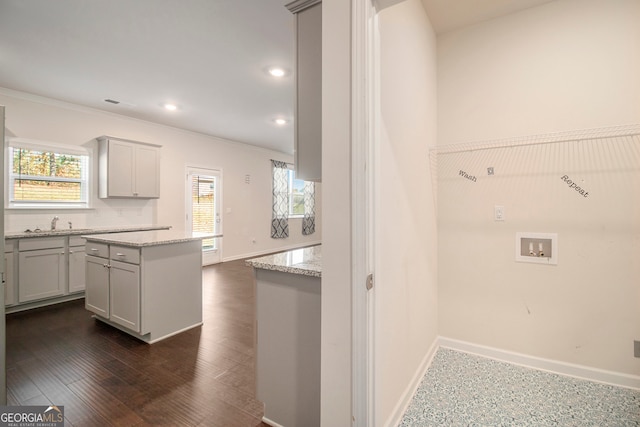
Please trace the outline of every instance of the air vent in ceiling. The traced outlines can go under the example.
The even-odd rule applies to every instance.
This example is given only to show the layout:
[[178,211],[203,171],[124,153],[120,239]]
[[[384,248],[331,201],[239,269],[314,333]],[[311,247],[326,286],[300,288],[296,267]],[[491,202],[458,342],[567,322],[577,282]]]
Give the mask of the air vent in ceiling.
[[105,99],[104,101],[109,103],[116,104],[116,105],[120,103],[121,102],[116,100],[110,99]]

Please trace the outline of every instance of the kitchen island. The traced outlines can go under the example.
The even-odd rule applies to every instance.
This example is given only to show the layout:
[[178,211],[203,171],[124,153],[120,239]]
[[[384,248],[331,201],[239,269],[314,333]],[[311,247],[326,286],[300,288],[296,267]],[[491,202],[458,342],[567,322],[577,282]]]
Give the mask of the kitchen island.
[[5,298],[6,312],[10,313],[64,302],[84,297],[85,285],[85,240],[81,235],[168,229],[172,227],[159,225],[140,225],[136,226],[113,226],[85,228],[73,228],[41,229],[37,227],[22,231],[9,231],[5,233]]
[[321,261],[321,246],[305,247],[250,260],[246,263],[254,268],[256,304],[256,397],[265,404],[263,422],[273,426],[301,426],[312,427],[320,425],[320,377]]
[[86,235],[86,278],[85,307],[94,313],[95,318],[150,344],[195,327],[202,325],[202,238],[168,230]]

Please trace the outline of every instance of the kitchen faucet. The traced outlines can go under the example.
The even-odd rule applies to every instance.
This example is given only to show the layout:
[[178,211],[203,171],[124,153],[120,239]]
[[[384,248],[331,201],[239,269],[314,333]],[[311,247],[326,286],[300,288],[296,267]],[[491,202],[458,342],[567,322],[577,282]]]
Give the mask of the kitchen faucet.
[[59,217],[58,216],[54,216],[51,222],[51,230],[56,230],[56,224],[59,219]]

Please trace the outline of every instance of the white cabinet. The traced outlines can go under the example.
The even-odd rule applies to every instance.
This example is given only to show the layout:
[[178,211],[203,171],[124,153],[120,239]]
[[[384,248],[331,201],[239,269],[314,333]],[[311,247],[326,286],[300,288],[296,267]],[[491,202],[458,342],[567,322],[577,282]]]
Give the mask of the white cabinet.
[[140,332],[140,267],[137,265],[111,260],[110,277],[110,320],[118,324],[136,332]]
[[85,290],[85,244],[84,239],[76,237],[69,237],[68,260],[68,292],[71,293],[81,292]]
[[19,251],[18,274],[19,278],[18,291],[18,301],[21,303],[63,295],[65,291],[65,238],[44,238],[23,240],[19,241]]
[[15,259],[13,251],[13,244],[8,242],[5,246],[4,261],[5,265],[4,274],[4,279],[5,305],[7,306],[12,305],[17,303],[16,296],[15,270],[14,263]]
[[297,0],[285,6],[295,15],[296,27],[295,67],[296,85],[294,132],[294,158],[296,174],[296,178],[311,181],[321,181],[322,133],[322,7],[321,0]]
[[109,318],[109,278],[108,259],[87,255],[85,259],[86,261],[86,278],[85,301],[85,307],[89,310],[101,316]]
[[[109,258],[86,255],[86,275],[85,308],[115,323],[135,332],[140,332],[140,265],[120,261],[113,259],[137,251],[138,256],[128,256],[139,263],[139,250],[114,246],[108,248]],[[87,244],[88,251],[103,256],[105,255],[104,249],[106,245],[92,242]]]
[[98,137],[99,157],[99,198],[159,198],[159,182],[160,146],[106,136]]
[[148,343],[155,342],[202,324],[202,240],[190,237],[170,235],[166,240],[154,233],[148,233],[150,241],[146,241],[146,236],[139,235],[129,238],[126,233],[110,237],[87,236],[86,277],[85,303],[87,310],[94,312],[96,319],[115,327]]

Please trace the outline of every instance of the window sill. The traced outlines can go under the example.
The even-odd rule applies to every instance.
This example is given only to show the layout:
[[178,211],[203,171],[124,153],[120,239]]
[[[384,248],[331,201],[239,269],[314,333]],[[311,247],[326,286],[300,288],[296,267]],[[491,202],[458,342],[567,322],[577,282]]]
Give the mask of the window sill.
[[6,206],[5,209],[7,211],[62,211],[60,210],[68,211],[72,210],[79,211],[91,211],[95,208],[84,206],[85,207],[75,206],[49,206],[39,205],[37,206]]

